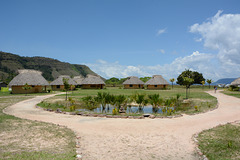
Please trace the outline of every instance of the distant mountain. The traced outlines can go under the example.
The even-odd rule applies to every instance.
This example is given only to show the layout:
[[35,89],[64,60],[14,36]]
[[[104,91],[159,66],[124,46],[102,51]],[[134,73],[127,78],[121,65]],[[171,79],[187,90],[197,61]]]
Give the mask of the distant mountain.
[[236,79],[238,78],[222,78],[224,79],[219,79],[219,80],[213,83],[212,84],[212,85],[223,84],[232,84],[230,83]]
[[62,62],[58,60],[50,58],[40,57],[24,57],[17,55],[0,51],[0,81],[4,81],[9,82],[12,78],[18,74],[18,69],[32,69],[41,71],[43,73],[42,75],[47,79],[45,80],[51,81],[55,79],[60,75],[78,76],[79,75],[86,77],[87,74],[96,75],[88,66],[84,65],[73,64]]

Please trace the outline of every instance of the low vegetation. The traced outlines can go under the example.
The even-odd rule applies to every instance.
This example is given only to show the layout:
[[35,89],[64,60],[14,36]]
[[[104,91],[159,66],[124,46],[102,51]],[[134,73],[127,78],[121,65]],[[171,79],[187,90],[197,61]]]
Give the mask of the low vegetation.
[[240,98],[240,92],[238,91],[232,91],[226,90],[221,92],[227,95],[233,96],[239,98]]
[[55,125],[46,123],[27,120],[17,118],[13,116],[4,114],[2,110],[8,106],[12,105],[20,101],[34,97],[32,96],[16,95],[14,96],[10,95],[6,96],[7,93],[0,92],[0,133],[1,137],[0,146],[0,159],[16,159],[20,160],[31,159],[63,159],[61,160],[70,159],[75,159],[75,153],[76,155],[75,146],[75,137],[74,133],[70,130],[64,127],[60,127]]
[[239,147],[240,149],[240,134],[239,136],[240,130],[240,124],[238,123],[232,123],[234,124],[229,124],[223,125],[204,131],[200,133],[198,139],[199,143],[199,147],[203,153],[205,155],[206,155],[209,160],[225,160],[229,159],[234,160],[239,160],[240,154]]
[[[184,113],[189,114],[193,114],[207,111],[212,109],[216,107],[217,99],[204,92],[200,86],[196,87],[193,87],[190,92],[191,92],[189,100],[184,100],[185,94],[183,87],[176,87],[172,90],[149,90],[137,89],[133,90],[124,89],[120,89],[117,87],[110,87],[103,90],[88,90],[80,89],[68,95],[71,97],[68,101],[64,101],[63,94],[46,100],[39,104],[43,108],[68,112],[83,110],[87,112],[93,112],[109,114],[120,114],[130,115],[134,114],[139,115],[143,114],[145,109],[150,106],[152,107],[151,113],[156,114],[160,114],[166,116],[180,114]],[[134,107],[138,109],[133,110]],[[96,111],[97,107],[99,109]]]

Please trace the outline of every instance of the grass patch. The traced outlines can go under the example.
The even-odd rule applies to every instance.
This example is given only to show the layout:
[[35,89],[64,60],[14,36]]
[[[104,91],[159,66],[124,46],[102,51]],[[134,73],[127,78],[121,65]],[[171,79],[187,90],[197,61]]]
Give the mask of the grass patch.
[[203,153],[207,156],[209,160],[217,160],[215,159],[221,160],[225,160],[229,159],[234,160],[240,159],[240,149],[239,151],[240,145],[240,125],[239,123],[237,124],[229,124],[223,125],[204,131],[200,133],[198,138],[199,142],[199,147]]
[[239,98],[240,98],[240,91],[232,91],[224,90],[226,91],[223,91],[221,92],[227,95],[232,96]]
[[20,101],[34,97],[32,96],[18,96],[0,96],[0,133],[1,137],[0,146],[0,159],[47,159],[75,159],[76,152],[75,149],[75,134],[71,130],[64,127],[60,127],[53,124],[51,124],[21,119],[13,116],[4,114],[2,111],[6,106],[12,105]]

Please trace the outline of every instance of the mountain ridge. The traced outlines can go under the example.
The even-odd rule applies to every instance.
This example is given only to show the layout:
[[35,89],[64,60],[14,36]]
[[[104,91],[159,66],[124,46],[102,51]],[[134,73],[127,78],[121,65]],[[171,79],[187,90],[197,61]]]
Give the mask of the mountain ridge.
[[55,79],[59,76],[62,75],[77,76],[81,75],[81,76],[85,77],[89,74],[99,76],[94,72],[89,68],[89,67],[85,65],[75,64],[71,64],[66,62],[62,62],[56,59],[45,57],[36,56],[34,57],[29,57],[19,56],[19,55],[6,52],[0,51],[0,81],[2,81],[9,82],[12,78],[18,74],[18,70],[21,69],[32,69],[36,70],[41,71],[43,76],[46,80],[51,81]]
[[224,78],[217,80],[217,81],[212,83],[212,85],[223,84],[232,84],[230,83],[236,79],[238,78]]

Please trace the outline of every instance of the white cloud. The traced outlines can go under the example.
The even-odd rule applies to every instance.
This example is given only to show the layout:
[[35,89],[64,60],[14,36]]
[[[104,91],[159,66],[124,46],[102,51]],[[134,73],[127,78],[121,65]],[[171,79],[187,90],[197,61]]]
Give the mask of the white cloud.
[[100,61],[96,61],[98,62],[94,64],[87,64],[91,69],[102,76],[106,78],[116,77],[121,78],[121,77],[136,76],[140,77],[147,76],[151,76],[157,74],[163,75],[167,80],[174,77],[175,79],[183,70],[188,69],[195,70],[202,73],[206,73],[205,71],[213,70],[211,71],[213,72],[207,72],[206,76],[209,77],[216,77],[216,75],[213,75],[214,67],[213,65],[209,64],[212,59],[214,59],[214,55],[202,53],[197,52],[193,52],[190,56],[176,58],[171,64],[160,65],[148,66],[144,66],[140,65],[136,66],[129,66],[121,65],[117,62],[111,63],[112,62],[104,63],[100,63]]
[[[216,15],[201,24],[195,24],[190,27],[190,32],[194,33],[198,33],[201,37],[196,39],[203,42],[205,47],[219,51],[217,54],[201,53],[197,51],[194,52],[190,55],[183,57],[179,57],[175,59],[172,63],[163,65],[145,66],[141,65],[133,66],[128,66],[122,65],[117,62],[106,62],[102,60],[99,61],[95,64],[87,64],[91,69],[105,78],[116,77],[139,76],[137,77],[146,76],[151,76],[155,74],[161,74],[165,79],[176,78],[183,70],[188,69],[195,70],[203,74],[204,77],[208,79],[212,79],[215,81],[221,78],[225,78],[229,77],[231,78],[235,78],[239,77],[240,73],[240,14],[222,14],[222,11],[218,11]],[[166,32],[165,28],[158,31],[157,36]],[[164,53],[164,50],[159,50],[159,52]]]
[[164,49],[160,49],[156,51],[159,52],[163,54],[165,54],[165,50]]
[[204,46],[211,49],[218,50],[218,58],[222,65],[239,65],[240,63],[240,14],[222,14],[222,11],[218,11],[216,15],[205,22],[201,24],[195,24],[190,27],[190,32],[195,33],[199,33],[201,37],[201,38],[204,42]]
[[164,33],[166,33],[166,29],[160,29],[159,31],[158,29],[157,36],[158,36]]

